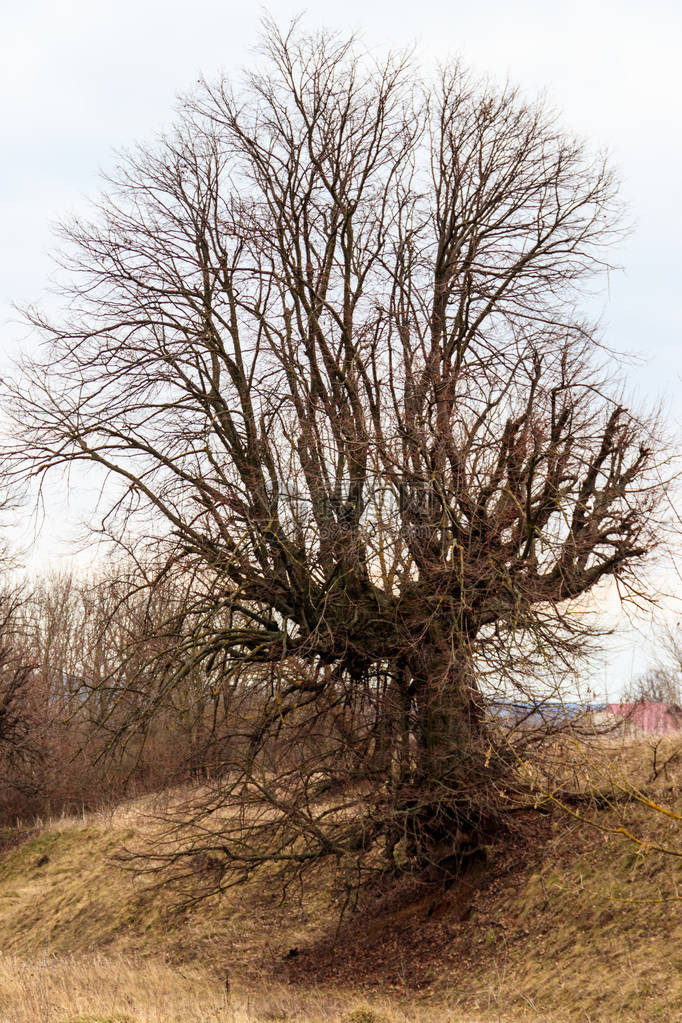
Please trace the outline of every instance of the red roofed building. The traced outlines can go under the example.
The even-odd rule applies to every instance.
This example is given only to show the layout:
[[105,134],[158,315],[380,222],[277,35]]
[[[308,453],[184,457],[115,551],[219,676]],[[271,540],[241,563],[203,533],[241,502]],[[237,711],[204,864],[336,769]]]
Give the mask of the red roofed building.
[[662,735],[675,733],[682,730],[682,707],[676,704],[657,702],[631,702],[629,703],[612,703],[607,705],[606,711],[616,717],[623,719],[623,723],[643,732],[652,733]]

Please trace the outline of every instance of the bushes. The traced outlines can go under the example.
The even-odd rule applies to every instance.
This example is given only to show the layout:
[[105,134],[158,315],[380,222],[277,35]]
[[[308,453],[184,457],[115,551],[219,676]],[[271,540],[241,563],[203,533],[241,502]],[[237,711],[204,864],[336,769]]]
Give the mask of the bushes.
[[180,582],[151,583],[141,570],[119,565],[97,575],[51,574],[34,581],[32,587],[0,598],[0,825],[47,815],[76,812],[220,771],[227,730],[220,692],[208,685],[205,677],[188,672],[183,686],[168,694],[160,692],[154,670],[155,659],[164,657],[168,615],[183,596]]

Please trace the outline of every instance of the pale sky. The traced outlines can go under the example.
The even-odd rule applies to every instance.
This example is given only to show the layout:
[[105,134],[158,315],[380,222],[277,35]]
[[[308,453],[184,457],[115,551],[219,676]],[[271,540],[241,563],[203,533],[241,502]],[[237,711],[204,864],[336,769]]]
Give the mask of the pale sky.
[[[542,91],[561,114],[566,127],[608,151],[620,171],[635,230],[616,256],[626,271],[613,276],[603,311],[606,338],[613,346],[639,353],[644,361],[630,375],[640,400],[666,398],[670,416],[679,427],[682,379],[680,271],[682,267],[682,5],[672,0],[603,2],[522,0],[474,4],[457,0],[347,0],[342,4],[309,4],[303,25],[357,30],[376,51],[415,44],[417,57],[425,66],[452,55],[492,79],[510,79],[532,94]],[[98,173],[114,165],[114,149],[149,139],[171,121],[176,94],[190,88],[200,75],[235,74],[252,60],[262,7],[232,0],[29,0],[11,5],[5,0],[0,11],[0,115],[2,146],[0,169],[0,366],[21,343],[32,344],[11,310],[11,302],[39,300],[50,280],[51,223],[68,213],[80,210],[99,189]],[[607,666],[609,692],[617,691],[619,678],[643,665],[643,642],[629,637]],[[65,548],[68,515],[60,514],[42,534],[41,557]],[[273,0],[266,9],[282,24],[304,10],[302,4]]]

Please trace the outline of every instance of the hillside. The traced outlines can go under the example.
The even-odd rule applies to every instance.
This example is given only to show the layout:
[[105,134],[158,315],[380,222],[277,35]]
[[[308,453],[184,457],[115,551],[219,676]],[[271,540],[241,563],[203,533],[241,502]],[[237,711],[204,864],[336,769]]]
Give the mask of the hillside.
[[[677,840],[680,822],[641,807],[629,809],[630,820],[649,846],[639,849],[626,839],[560,814],[538,815],[521,822],[516,850],[490,849],[489,863],[447,891],[397,885],[364,897],[338,930],[338,908],[327,875],[320,872],[309,892],[291,892],[284,902],[274,881],[263,875],[215,900],[179,912],[168,891],[149,891],[139,878],[119,864],[119,854],[152,837],[154,802],[148,798],[107,813],[47,822],[43,827],[5,831],[0,856],[0,1020],[15,1023],[187,1023],[258,1020],[448,1023],[536,1020],[676,1021],[682,1019],[682,860],[656,852],[653,846]],[[603,830],[619,826],[615,809],[603,809],[597,820]]]

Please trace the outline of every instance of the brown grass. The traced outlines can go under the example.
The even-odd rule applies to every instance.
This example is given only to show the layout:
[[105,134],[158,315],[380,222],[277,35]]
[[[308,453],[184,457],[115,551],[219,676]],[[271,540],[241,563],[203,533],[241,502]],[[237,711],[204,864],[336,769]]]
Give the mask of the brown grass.
[[172,967],[158,962],[139,962],[116,956],[62,957],[39,955],[27,960],[10,956],[0,957],[0,1023],[262,1023],[280,1021],[291,1023],[462,1023],[476,1023],[475,1017],[454,1015],[446,1009],[402,1007],[386,997],[363,998],[353,994],[336,991],[301,992],[273,984],[267,991],[226,993],[223,986],[197,969]]
[[[177,913],[167,892],[150,893],[135,875],[116,866],[115,854],[152,835],[149,798],[111,812],[52,821],[31,832],[4,834],[0,870],[0,1023],[212,1023],[261,1023],[278,1020],[302,1023],[509,1023],[513,1021],[667,1023],[682,1021],[682,859],[663,855],[656,846],[682,846],[680,821],[635,803],[598,810],[595,829],[560,813],[535,823],[515,850],[496,849],[489,869],[444,893],[429,891],[363,905],[361,914],[347,918],[333,954],[329,945],[338,919],[327,877],[321,872],[311,889],[282,904],[276,884],[267,875],[189,911]],[[612,765],[623,779],[646,788],[651,744],[614,750]],[[657,801],[679,808],[679,765],[652,788]],[[625,813],[644,844],[639,847],[613,831]],[[224,977],[229,970],[232,1001],[225,1001]]]

